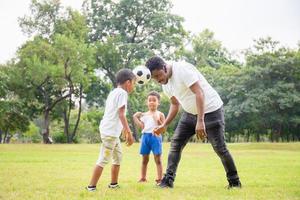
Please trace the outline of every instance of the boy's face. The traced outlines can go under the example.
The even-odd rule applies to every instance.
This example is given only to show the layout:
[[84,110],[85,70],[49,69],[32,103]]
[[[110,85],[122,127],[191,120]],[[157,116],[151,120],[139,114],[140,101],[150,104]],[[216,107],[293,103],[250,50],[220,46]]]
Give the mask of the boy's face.
[[157,110],[157,109],[159,105],[159,101],[157,97],[155,96],[149,95],[147,99],[147,105],[149,110]]
[[130,93],[132,93],[134,89],[135,85],[136,79],[132,79],[134,80],[128,80],[127,88],[127,92]]
[[160,84],[166,84],[168,83],[168,79],[167,74],[165,69],[156,69],[154,70],[153,70],[151,74],[152,78],[158,82]]

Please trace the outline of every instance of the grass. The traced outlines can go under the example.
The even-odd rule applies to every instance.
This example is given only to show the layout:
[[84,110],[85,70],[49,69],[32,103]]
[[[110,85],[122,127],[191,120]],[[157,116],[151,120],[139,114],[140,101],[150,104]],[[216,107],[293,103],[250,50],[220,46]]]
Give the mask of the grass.
[[[223,167],[219,159],[208,144],[193,144],[186,145],[178,171],[174,189],[159,189],[154,186],[155,174],[155,166],[153,161],[149,162],[148,182],[143,184],[137,183],[141,159],[138,153],[140,144],[135,144],[131,147],[123,146],[123,162],[121,168],[119,182],[122,188],[118,190],[111,190],[106,187],[110,181],[110,166],[106,167],[98,185],[98,190],[93,193],[89,193],[83,189],[88,183],[96,160],[98,156],[99,145],[95,144],[54,145],[30,144],[20,144],[0,145],[0,200],[28,200],[45,199],[65,200],[88,199],[164,199],[204,199],[229,199],[256,199],[267,200],[282,199],[293,200],[300,199],[300,143],[280,143],[274,144],[264,143],[228,144],[229,148],[234,158],[244,187],[240,190],[227,190],[223,188],[227,185]],[[166,166],[167,155],[169,144],[164,144],[163,164]]]

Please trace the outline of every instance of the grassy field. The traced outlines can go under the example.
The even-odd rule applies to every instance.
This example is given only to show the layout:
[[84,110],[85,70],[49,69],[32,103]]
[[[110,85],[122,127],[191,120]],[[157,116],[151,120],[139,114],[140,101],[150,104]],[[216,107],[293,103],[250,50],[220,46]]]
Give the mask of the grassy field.
[[[281,144],[255,143],[247,144],[228,144],[229,148],[235,159],[243,185],[242,190],[229,190],[223,189],[227,184],[221,162],[208,144],[188,144],[184,151],[178,171],[174,189],[159,189],[154,186],[155,172],[155,166],[152,159],[150,163],[147,183],[138,183],[140,165],[139,144],[135,144],[131,147],[123,146],[124,155],[120,173],[120,190],[111,190],[106,187],[110,181],[110,166],[106,167],[103,175],[98,185],[98,190],[92,194],[84,190],[90,178],[94,164],[98,156],[99,145],[95,144],[56,145],[28,144],[20,144],[0,145],[0,199],[7,200],[33,200],[46,199],[65,200],[88,199],[160,199],[164,200],[187,199],[242,199],[281,200],[286,199],[291,200],[300,199],[300,143]],[[167,155],[169,144],[164,144],[163,164],[166,165]]]

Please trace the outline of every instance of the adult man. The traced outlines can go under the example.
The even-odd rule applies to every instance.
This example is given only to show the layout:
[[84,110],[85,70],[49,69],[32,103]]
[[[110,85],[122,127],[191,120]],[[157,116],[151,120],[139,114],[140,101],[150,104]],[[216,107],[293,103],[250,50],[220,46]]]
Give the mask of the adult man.
[[183,109],[183,113],[177,126],[171,141],[171,145],[168,157],[168,162],[165,176],[159,185],[162,188],[168,187],[172,188],[175,178],[178,164],[180,160],[182,151],[190,138],[196,133],[197,137],[203,140],[207,137],[214,150],[220,158],[225,169],[228,182],[229,182],[228,188],[241,187],[241,185],[235,164],[225,144],[224,135],[225,126],[224,119],[223,102],[218,94],[210,85],[199,71],[191,64],[184,62],[175,62],[168,64],[160,57],[155,56],[146,61],[146,66],[151,72],[152,78],[162,85],[164,93],[170,98],[171,103],[168,115],[164,123],[155,129],[155,133],[158,134],[162,133],[178,113],[179,107],[181,105]]

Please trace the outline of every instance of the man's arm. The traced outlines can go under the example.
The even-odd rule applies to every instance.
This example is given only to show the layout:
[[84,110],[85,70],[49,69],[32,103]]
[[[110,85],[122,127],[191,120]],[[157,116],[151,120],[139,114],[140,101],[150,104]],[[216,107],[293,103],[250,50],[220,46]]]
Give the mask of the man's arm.
[[204,115],[204,96],[203,91],[200,85],[199,81],[196,82],[190,86],[190,90],[195,94],[197,111],[198,115],[197,114],[197,119],[196,132],[198,139],[204,140],[207,135],[205,130]]
[[166,128],[176,116],[178,112],[180,104],[179,103],[177,99],[173,96],[172,96],[170,100],[171,100],[171,104],[169,110],[169,112],[166,119],[165,120],[161,125],[154,129],[154,134],[159,135],[164,132],[165,132]]
[[161,125],[168,126],[176,116],[179,110],[180,104],[176,98],[176,97],[173,96],[170,98],[171,102],[168,114],[163,124]]

